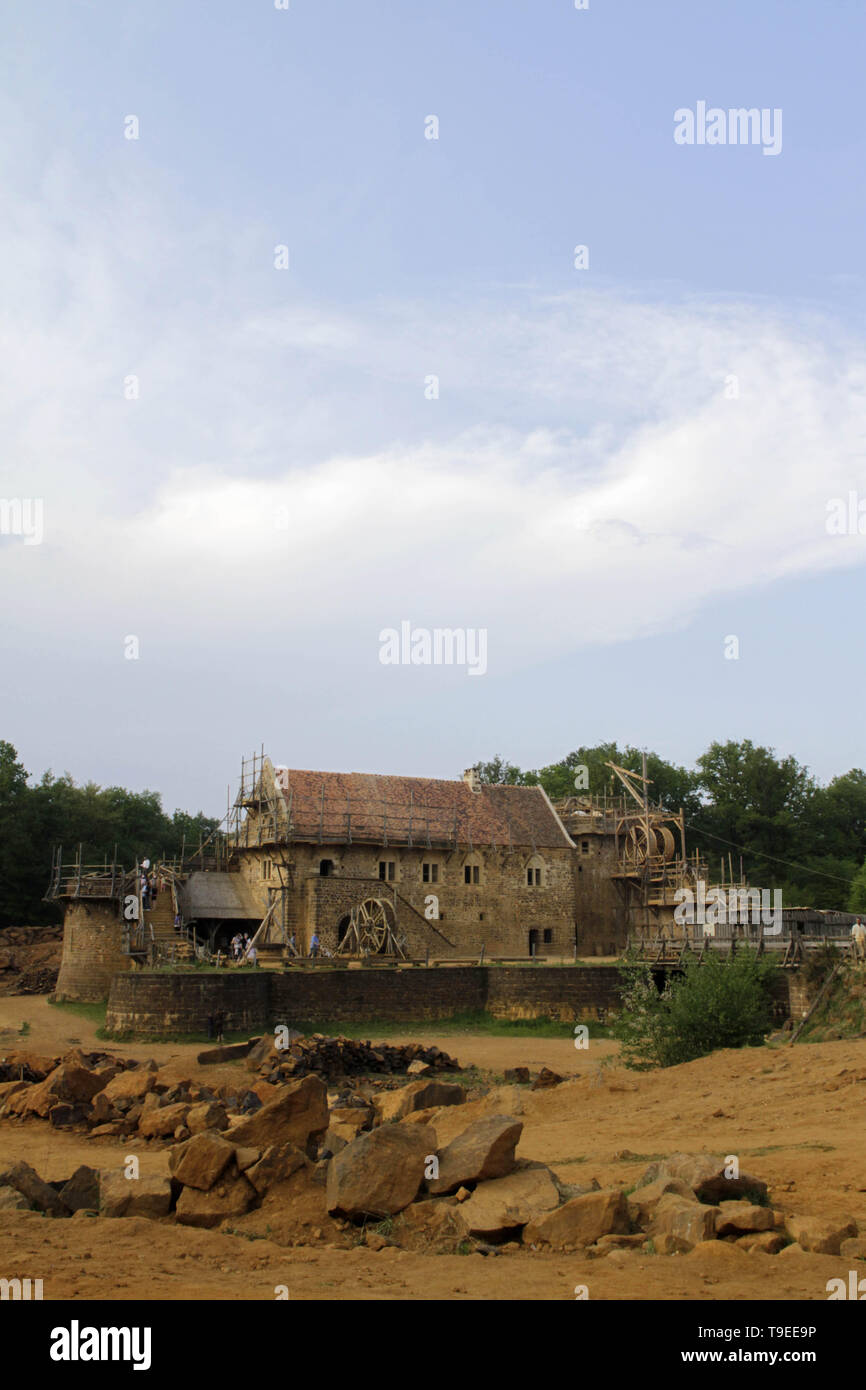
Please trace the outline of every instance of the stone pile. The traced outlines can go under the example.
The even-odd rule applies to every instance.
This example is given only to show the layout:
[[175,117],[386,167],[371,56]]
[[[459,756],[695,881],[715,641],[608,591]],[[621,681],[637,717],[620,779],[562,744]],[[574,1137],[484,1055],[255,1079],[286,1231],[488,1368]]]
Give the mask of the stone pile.
[[455,1072],[460,1070],[459,1063],[439,1048],[415,1043],[398,1046],[380,1044],[374,1047],[371,1042],[342,1037],[329,1037],[319,1034],[307,1036],[289,1032],[287,1047],[281,1050],[275,1045],[273,1035],[268,1035],[256,1041],[246,1058],[246,1066],[272,1082],[313,1073],[329,1078],[370,1073],[402,1073],[426,1070]]

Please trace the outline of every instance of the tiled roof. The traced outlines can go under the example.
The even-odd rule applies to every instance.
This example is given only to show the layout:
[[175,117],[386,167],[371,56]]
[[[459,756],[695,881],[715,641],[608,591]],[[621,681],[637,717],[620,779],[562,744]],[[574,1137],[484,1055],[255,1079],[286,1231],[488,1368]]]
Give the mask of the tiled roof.
[[289,806],[292,833],[296,838],[335,843],[359,842],[425,845],[441,844],[506,847],[569,848],[573,845],[541,787],[523,787],[485,784],[475,793],[462,781],[356,773],[340,773],[278,769],[275,776]]

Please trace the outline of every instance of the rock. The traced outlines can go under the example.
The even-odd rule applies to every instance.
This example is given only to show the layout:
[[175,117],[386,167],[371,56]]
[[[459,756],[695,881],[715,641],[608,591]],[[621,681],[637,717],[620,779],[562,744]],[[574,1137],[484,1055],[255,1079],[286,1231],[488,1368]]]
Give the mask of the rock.
[[11,1186],[2,1186],[0,1190],[0,1213],[10,1211],[22,1210],[27,1211],[32,1210],[30,1202],[24,1195]]
[[89,1118],[92,1125],[102,1125],[110,1122],[115,1113],[112,1103],[103,1089],[93,1097]]
[[6,1101],[11,1099],[15,1095],[23,1091],[28,1091],[30,1085],[27,1081],[21,1080],[16,1080],[0,1083],[0,1111]]
[[690,1186],[700,1201],[712,1204],[737,1198],[765,1199],[768,1194],[767,1184],[755,1176],[741,1172],[737,1178],[724,1176],[726,1165],[724,1159],[706,1153],[697,1155],[683,1154],[674,1154],[661,1162],[651,1165],[640,1180],[639,1187],[660,1178],[668,1176],[680,1178]]
[[103,1093],[113,1106],[120,1100],[141,1101],[147,1093],[153,1089],[154,1083],[154,1074],[143,1068],[118,1072],[106,1086]]
[[7,1186],[13,1188],[25,1197],[33,1209],[46,1212],[55,1217],[68,1217],[71,1212],[54,1188],[42,1180],[31,1166],[20,1160],[0,1175],[0,1188]]
[[857,1224],[852,1220],[829,1220],[817,1217],[801,1217],[793,1216],[786,1219],[787,1234],[806,1252],[823,1254],[840,1255],[842,1242],[857,1236]]
[[720,1204],[716,1225],[716,1233],[717,1237],[773,1231],[775,1223],[775,1214],[772,1209],[737,1201],[725,1201]]
[[734,1264],[745,1256],[746,1252],[741,1248],[741,1241],[731,1242],[711,1239],[697,1244],[687,1253],[686,1258],[707,1261]]
[[545,1066],[541,1070],[532,1084],[532,1090],[546,1089],[561,1084],[565,1078]]
[[[791,1243],[783,1248],[779,1253],[779,1258],[800,1256],[805,1254],[804,1248],[797,1243]],[[738,1247],[741,1242],[736,1242]]]
[[179,1124],[174,1131],[173,1136],[175,1143],[182,1143],[191,1137],[191,1132],[186,1124]]
[[2,1060],[7,1067],[22,1069],[29,1074],[29,1080],[42,1081],[60,1064],[60,1059],[56,1057],[50,1057],[24,1049],[17,1049],[6,1055]]
[[406,1234],[412,1244],[420,1243],[425,1253],[453,1253],[458,1242],[465,1237],[465,1232],[459,1222],[459,1210],[446,1201],[432,1199],[415,1202],[404,1209],[401,1218],[402,1227],[401,1242]]
[[595,1257],[604,1257],[616,1250],[639,1250],[646,1242],[646,1236],[642,1233],[627,1235],[620,1235],[612,1234],[603,1236],[588,1250],[588,1254]]
[[102,1172],[101,1176],[99,1212],[101,1216],[108,1218],[119,1218],[125,1215],[128,1206],[131,1198],[131,1191],[133,1180],[126,1178],[123,1174]]
[[746,1235],[736,1242],[738,1247],[751,1252],[760,1252],[774,1255],[780,1252],[785,1246],[785,1237],[780,1231],[766,1230],[761,1232]]
[[670,1254],[687,1252],[703,1242],[711,1241],[714,1237],[719,1208],[702,1204],[673,1193],[668,1193],[659,1198],[648,1230],[658,1254]]
[[472,1194],[460,1204],[457,1217],[467,1234],[492,1241],[507,1239],[533,1219],[538,1219],[557,1208],[559,1197],[551,1172],[543,1165],[533,1165],[518,1170],[503,1177],[481,1182]]
[[256,1192],[246,1175],[230,1172],[207,1192],[191,1186],[185,1186],[177,1202],[176,1217],[180,1224],[204,1228],[212,1228],[227,1218],[236,1218],[246,1213],[256,1198]]
[[270,1187],[289,1178],[307,1163],[304,1154],[295,1144],[286,1143],[268,1148],[259,1161],[246,1170],[246,1176],[259,1195],[263,1195]]
[[382,1092],[374,1098],[373,1104],[379,1124],[401,1119],[412,1112],[423,1109],[461,1104],[465,1102],[465,1090],[461,1085],[433,1080],[420,1080],[393,1091]]
[[240,1123],[231,1133],[232,1141],[238,1145],[264,1148],[276,1144],[291,1143],[308,1152],[312,1158],[328,1127],[327,1088],[319,1076],[309,1075],[281,1087],[278,1095],[255,1114]]
[[88,1070],[70,1063],[62,1063],[41,1082],[31,1087],[23,1112],[45,1117],[59,1101],[72,1104],[89,1102],[94,1095],[105,1086],[105,1082]]
[[431,1068],[429,1064],[417,1058],[408,1065],[407,1070],[407,1075],[420,1076],[430,1072]]
[[278,1096],[280,1091],[280,1087],[263,1079],[256,1082],[250,1089],[257,1099],[264,1105]]
[[154,1176],[143,1176],[136,1180],[130,1180],[128,1185],[131,1190],[129,1202],[124,1213],[127,1217],[137,1216],[153,1219],[158,1219],[168,1215],[171,1208],[172,1191],[170,1178]]
[[208,1129],[225,1130],[229,1123],[226,1107],[222,1102],[210,1101],[195,1105],[190,1109],[186,1119],[186,1124],[191,1134],[196,1134]]
[[249,1041],[230,1044],[212,1049],[205,1050],[197,1055],[197,1064],[206,1065],[220,1063],[245,1058],[257,1040]]
[[866,1238],[862,1237],[852,1237],[842,1241],[840,1247],[840,1256],[850,1259],[861,1259],[866,1260]]
[[138,1127],[140,1134],[144,1137],[169,1137],[173,1135],[178,1125],[185,1123],[190,1107],[188,1103],[178,1103],[148,1111],[141,1116]]
[[373,1251],[379,1251],[392,1243],[379,1233],[375,1231],[365,1231],[364,1241],[366,1246]]
[[112,1122],[96,1126],[91,1131],[91,1137],[102,1137],[115,1136],[122,1133],[123,1127],[119,1122]]
[[340,1152],[344,1148],[356,1138],[356,1133],[343,1134],[339,1133],[339,1127],[331,1125],[325,1135],[320,1151],[320,1157],[329,1158]]
[[235,1152],[235,1161],[240,1172],[244,1172],[259,1162],[261,1155],[260,1151],[256,1148],[237,1148]]
[[67,1128],[86,1123],[89,1115],[89,1108],[83,1105],[72,1105],[61,1102],[53,1106],[49,1112],[48,1116],[50,1124],[56,1128]]
[[652,1218],[659,1201],[665,1194],[672,1193],[692,1202],[698,1202],[691,1188],[681,1179],[673,1177],[661,1177],[650,1183],[636,1188],[626,1199],[630,1218],[636,1225],[645,1226]]
[[246,1055],[245,1064],[247,1071],[256,1072],[265,1065],[277,1063],[284,1059],[285,1054],[276,1048],[274,1034],[267,1034],[260,1038],[255,1040]]
[[60,1190],[60,1198],[72,1213],[81,1209],[98,1210],[100,1202],[100,1176],[99,1171],[81,1164]]
[[346,1129],[351,1130],[354,1138],[361,1130],[373,1128],[374,1111],[372,1105],[335,1105],[331,1112],[331,1126],[340,1125]]
[[530,1072],[528,1067],[520,1067],[506,1069],[504,1073],[504,1080],[506,1084],[528,1084],[530,1081]]
[[528,1223],[523,1234],[524,1244],[549,1244],[553,1246],[586,1246],[594,1243],[607,1234],[629,1234],[628,1208],[621,1190],[604,1189],[573,1198],[557,1209]]
[[455,1194],[456,1199],[458,1203],[462,1203],[469,1199],[472,1194],[468,1188],[460,1187]]
[[329,1213],[354,1219],[366,1217],[383,1218],[403,1210],[417,1195],[424,1177],[425,1160],[435,1149],[435,1131],[425,1126],[384,1125],[361,1135],[331,1160],[328,1168],[326,1201]]
[[194,1136],[179,1147],[171,1150],[169,1157],[169,1168],[174,1178],[185,1186],[190,1186],[202,1191],[209,1191],[218,1180],[235,1156],[235,1145],[226,1141],[223,1137],[214,1131],[207,1131]]
[[515,1150],[522,1132],[522,1122],[511,1117],[492,1116],[471,1124],[446,1147],[439,1158],[439,1178],[427,1180],[427,1188],[431,1195],[442,1195],[467,1184],[503,1177],[515,1168]]

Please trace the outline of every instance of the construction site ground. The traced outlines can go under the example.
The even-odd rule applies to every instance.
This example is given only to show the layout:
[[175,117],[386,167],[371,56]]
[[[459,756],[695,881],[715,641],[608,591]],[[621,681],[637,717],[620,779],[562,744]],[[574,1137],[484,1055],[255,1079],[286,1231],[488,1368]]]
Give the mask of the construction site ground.
[[[602,1259],[537,1252],[526,1248],[494,1256],[372,1250],[326,1216],[323,1189],[301,1172],[290,1199],[239,1219],[233,1234],[135,1218],[50,1220],[37,1213],[4,1212],[0,1218],[0,1272],[6,1277],[43,1278],[45,1299],[198,1300],[274,1299],[277,1286],[287,1286],[291,1299],[574,1299],[576,1286],[585,1285],[595,1300],[827,1300],[827,1280],[847,1277],[851,1259],[813,1254],[748,1254],[722,1242],[686,1255],[662,1256],[630,1252]],[[438,1032],[433,1026],[407,1029],[406,1037],[437,1044],[497,1084],[509,1066],[550,1067],[568,1078],[550,1091],[523,1092],[524,1128],[517,1155],[547,1163],[565,1183],[633,1186],[649,1163],[675,1152],[737,1154],[742,1168],[768,1181],[774,1207],[798,1215],[853,1218],[866,1230],[866,1039],[727,1051],[665,1071],[637,1075],[618,1065],[616,1044],[597,1040],[579,1052],[572,1041]],[[234,1077],[242,1062],[202,1067],[195,1061],[202,1044],[105,1043],[96,1038],[94,1025],[37,997],[0,998],[0,1051],[16,1046],[56,1055],[74,1045],[144,1059],[152,1057],[174,1075],[213,1083]],[[143,1173],[168,1173],[168,1146],[54,1130],[44,1120],[0,1121],[0,1170],[23,1158],[49,1181],[67,1178],[80,1163],[120,1171],[128,1154],[136,1153]],[[444,1144],[464,1121],[457,1109],[444,1117],[438,1140]]]

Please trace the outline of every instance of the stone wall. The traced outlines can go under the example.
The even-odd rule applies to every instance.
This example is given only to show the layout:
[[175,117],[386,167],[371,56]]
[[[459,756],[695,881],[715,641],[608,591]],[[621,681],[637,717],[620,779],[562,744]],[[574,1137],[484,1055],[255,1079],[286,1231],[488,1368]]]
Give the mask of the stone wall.
[[479,966],[319,968],[268,971],[168,973],[138,970],[117,976],[112,983],[106,1025],[110,1032],[155,1035],[206,1032],[209,1014],[224,1011],[226,1032],[259,1031],[279,1023],[308,1027],[384,1021],[410,1022],[443,1020],[460,1013],[488,1011],[501,1018],[553,1017],[569,1023],[596,1019],[600,1011],[616,1008],[619,973],[612,967],[538,965],[522,967]]

